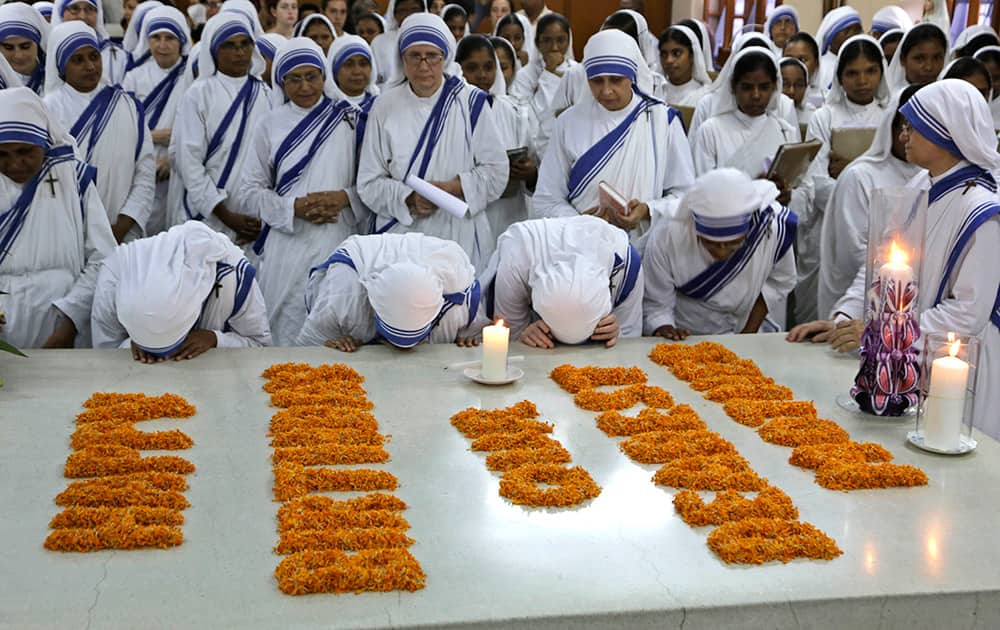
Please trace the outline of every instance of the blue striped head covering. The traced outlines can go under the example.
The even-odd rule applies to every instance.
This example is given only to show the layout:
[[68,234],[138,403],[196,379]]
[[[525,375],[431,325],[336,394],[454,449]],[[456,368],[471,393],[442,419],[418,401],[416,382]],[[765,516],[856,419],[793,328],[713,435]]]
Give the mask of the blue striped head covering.
[[695,233],[706,240],[722,242],[735,240],[745,236],[750,227],[752,215],[775,200],[778,195],[777,187],[767,180],[753,180],[744,172],[731,168],[722,168],[710,172],[698,178],[682,200],[678,212],[679,217],[689,212],[693,220]]
[[49,131],[51,121],[42,101],[30,88],[16,87],[0,91],[0,143],[28,143],[48,149],[52,143]]
[[331,46],[329,53],[333,74],[336,75],[347,60],[351,57],[356,55],[360,55],[372,62],[372,53],[370,47],[362,38],[354,36],[346,40],[346,34],[337,40],[345,39],[343,46],[335,48],[335,44]]
[[226,41],[234,37],[243,35],[254,41],[254,36],[245,20],[239,18],[230,20],[219,27],[213,34],[210,44],[210,51],[213,58],[217,56],[218,51],[221,45]]
[[996,149],[997,143],[989,106],[975,87],[961,79],[944,79],[928,85],[916,92],[899,111],[906,119],[913,129],[932,143],[956,156],[991,172],[1000,167],[1000,157]]
[[[781,5],[776,8],[768,19],[768,23],[772,23],[777,20],[787,17],[790,18],[797,28],[799,27],[798,14],[797,10],[792,5]],[[766,36],[770,34],[765,31]]]
[[416,45],[430,45],[439,49],[446,58],[446,62],[450,62],[454,55],[454,38],[444,21],[439,16],[428,13],[418,13],[410,16],[405,19],[399,31],[398,51],[400,56],[410,47]]
[[431,268],[411,262],[398,262],[380,271],[366,282],[369,300],[375,313],[375,323],[378,333],[395,346],[402,348],[413,348],[429,335],[444,303],[442,282]]
[[294,69],[303,66],[313,66],[320,70],[324,77],[326,76],[326,62],[320,47],[310,39],[305,37],[296,37],[290,39],[277,49],[272,67],[273,83],[277,86],[283,86],[285,76]]
[[36,2],[37,3],[32,4],[32,8],[38,12],[42,17],[46,19],[50,19],[52,15],[54,6],[53,2],[46,1]]
[[95,31],[80,21],[62,23],[53,29],[52,38],[57,44],[54,52],[56,68],[60,77],[64,76],[66,64],[73,54],[84,47],[92,47],[99,51],[101,50]]
[[42,38],[42,33],[36,26],[28,22],[14,19],[5,19],[0,24],[0,42],[11,37],[22,37],[30,40],[40,46]]
[[178,25],[175,21],[165,17],[155,16],[151,16],[148,21],[147,30],[148,35],[152,36],[153,34],[166,32],[174,36],[179,42],[182,48],[187,44],[187,35]]
[[615,29],[609,29],[598,32],[589,39],[584,49],[584,59],[583,63],[588,80],[603,75],[621,76],[629,78],[634,84],[637,79],[638,69],[640,61],[644,62],[635,40],[622,31]]
[[845,6],[830,11],[824,18],[820,26],[817,38],[821,47],[820,54],[825,54],[828,50],[833,40],[839,32],[845,28],[854,24],[862,25],[862,21],[858,12],[853,7]]
[[[279,45],[270,39],[268,34],[262,37],[257,40],[257,46],[260,53],[268,60],[273,61]],[[285,40],[284,36],[278,35],[282,40],[282,44]]]

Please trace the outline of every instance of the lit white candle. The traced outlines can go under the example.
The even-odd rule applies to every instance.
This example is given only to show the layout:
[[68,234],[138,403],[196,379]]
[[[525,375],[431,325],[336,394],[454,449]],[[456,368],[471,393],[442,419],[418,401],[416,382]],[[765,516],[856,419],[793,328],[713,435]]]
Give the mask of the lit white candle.
[[[882,289],[882,304],[883,306],[888,295],[887,289],[891,284],[895,284],[896,299],[901,301],[907,284],[911,282],[914,276],[912,267],[907,264],[907,257],[905,252],[897,246],[894,240],[890,246],[889,261],[882,266],[879,271],[879,277]],[[897,304],[897,310],[902,305]]]
[[924,410],[924,441],[927,446],[944,450],[957,450],[960,444],[969,369],[969,364],[956,356],[960,348],[960,341],[954,341],[949,348],[949,356],[938,358],[932,362],[929,388]]
[[486,326],[483,330],[483,354],[481,376],[487,380],[501,380],[507,377],[507,360],[509,340],[509,328],[503,325],[502,319],[492,326]]

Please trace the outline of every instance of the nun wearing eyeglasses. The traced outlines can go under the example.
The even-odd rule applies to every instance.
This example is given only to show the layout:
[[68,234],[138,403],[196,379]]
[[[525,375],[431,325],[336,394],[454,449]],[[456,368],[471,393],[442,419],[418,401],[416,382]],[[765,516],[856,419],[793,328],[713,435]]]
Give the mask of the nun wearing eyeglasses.
[[91,321],[95,349],[130,348],[134,359],[144,363],[192,359],[213,348],[249,348],[270,345],[271,339],[263,299],[255,278],[255,269],[230,240],[202,223],[192,221],[172,228],[166,232],[119,247],[106,258],[98,278]]
[[[922,334],[955,332],[980,338],[980,358],[976,368],[977,390],[973,425],[995,438],[1000,438],[1000,390],[996,386],[1000,368],[1000,267],[996,266],[1000,242],[1000,205],[997,201],[997,185],[992,175],[1000,166],[996,137],[988,107],[980,92],[971,84],[961,79],[944,79],[919,89],[899,110],[908,125],[903,128],[907,161],[927,170],[909,182],[907,187],[930,190],[920,272],[921,290],[917,298]],[[850,289],[834,307],[835,321],[819,321],[801,325],[788,338],[797,342],[819,333],[839,351],[850,351],[859,347],[865,296],[865,269],[862,265]]]
[[240,204],[262,219],[264,227],[253,248],[260,258],[260,281],[276,346],[292,345],[307,318],[303,297],[310,268],[357,230],[358,216],[366,216],[354,189],[356,162],[355,110],[347,100],[335,98],[323,50],[311,39],[296,36],[278,48],[273,67],[273,84],[284,102],[266,115],[254,135],[237,196]]
[[765,21],[763,32],[774,44],[777,49],[781,50],[792,36],[798,33],[799,29],[799,15],[796,9],[790,5],[780,5],[775,8]]
[[97,169],[97,187],[118,243],[139,238],[146,233],[146,226],[153,209],[155,189],[155,163],[150,135],[141,104],[118,84],[109,84],[102,76],[103,61],[95,31],[81,22],[75,21],[54,26],[50,36],[53,53],[47,59],[45,106],[74,138],[85,161]]
[[497,251],[482,279],[486,292],[487,316],[503,318],[510,329],[512,339],[519,339],[526,345],[545,349],[554,348],[556,343],[577,344],[592,341],[614,347],[619,337],[639,337],[642,331],[643,276],[640,256],[623,231],[598,218],[589,215],[524,221],[513,225],[499,238]]
[[[418,232],[454,241],[461,246],[477,269],[482,269],[493,250],[495,239],[485,212],[488,205],[501,196],[509,176],[508,159],[486,93],[467,84],[462,78],[445,73],[445,68],[454,58],[453,37],[441,18],[432,14],[418,13],[407,18],[399,31],[399,53],[406,75],[406,81],[383,92],[371,110],[365,134],[357,182],[358,194],[375,215],[369,233]],[[469,207],[461,217],[443,210],[404,184],[408,175],[413,175],[465,202]]]
[[327,258],[310,271],[305,296],[308,315],[295,345],[322,345],[351,353],[363,345],[379,340],[401,349],[413,348],[421,343],[455,343],[465,346],[478,344],[476,337],[487,322],[480,315],[480,285],[467,255],[456,243],[417,233],[350,236]]
[[20,87],[0,90],[0,292],[0,310],[6,312],[5,340],[21,348],[90,346],[90,314],[98,272],[103,258],[114,249],[115,243],[105,211],[96,189],[94,169],[75,158],[75,141],[47,111],[41,99],[29,88]]
[[128,71],[122,87],[132,93],[143,105],[147,127],[150,131],[156,165],[156,186],[154,206],[146,225],[146,234],[151,235],[161,232],[167,227],[167,199],[171,166],[169,148],[175,119],[181,100],[191,82],[185,71],[191,48],[191,39],[186,19],[182,13],[173,7],[158,7],[146,13],[135,52],[137,60],[144,59]]
[[[109,85],[117,85],[124,79],[130,60],[128,52],[119,44],[113,41],[106,30],[101,0],[55,0],[50,21],[53,28],[62,23],[78,21],[94,30],[99,45],[98,49],[102,58],[102,76]],[[51,49],[54,56],[58,54],[57,47],[53,44]]]
[[[535,211],[542,217],[574,216],[578,214],[595,215],[628,232],[634,241],[638,241],[658,219],[671,216],[679,198],[695,178],[690,150],[679,112],[641,91],[635,82],[639,68],[635,55],[624,55],[621,51],[638,50],[634,40],[623,32],[611,29],[596,33],[586,44],[584,64],[591,96],[569,109],[556,120],[555,132],[543,158],[534,200]],[[599,187],[603,181],[623,197],[624,208],[601,203]]]
[[682,200],[676,219],[656,226],[649,238],[644,258],[645,294],[643,305],[645,334],[678,340],[689,335],[770,332],[781,330],[775,319],[783,320],[786,297],[796,284],[796,268],[792,247],[796,234],[795,215],[776,202],[779,190],[767,180],[753,180],[743,172],[724,167],[701,176]]
[[50,26],[42,16],[29,5],[21,3],[8,3],[0,7],[0,54],[6,58],[12,68],[18,75],[18,83],[13,83],[8,87],[13,87],[19,84],[30,88],[41,96],[44,92],[45,74],[45,59]]
[[183,97],[173,132],[172,144],[173,170],[171,177],[179,177],[183,190],[178,208],[180,216],[175,216],[171,223],[176,224],[189,220],[198,220],[225,234],[238,244],[249,245],[260,235],[260,217],[238,203],[236,196],[240,184],[243,165],[250,148],[252,134],[270,110],[269,90],[259,77],[264,68],[264,60],[255,44],[254,35],[242,11],[222,11],[206,23],[198,59],[199,76]]

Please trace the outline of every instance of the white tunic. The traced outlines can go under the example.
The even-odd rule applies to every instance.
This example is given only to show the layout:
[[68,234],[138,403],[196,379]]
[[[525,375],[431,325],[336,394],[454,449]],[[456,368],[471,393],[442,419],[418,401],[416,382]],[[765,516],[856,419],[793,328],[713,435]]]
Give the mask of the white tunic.
[[[532,122],[533,114],[528,106],[520,106],[513,97],[505,96],[495,96],[492,108],[498,131],[505,150],[527,148],[530,156],[535,156],[532,138]],[[503,233],[511,224],[528,218],[528,207],[529,195],[525,182],[515,183],[512,187],[508,180],[512,192],[508,195],[506,188],[503,196],[487,206],[486,212],[492,235],[496,237]]]
[[[246,280],[251,286],[243,302],[237,307],[237,295],[244,280],[239,273],[229,273],[218,279],[218,284],[206,295],[193,295],[184,297],[202,305],[202,312],[194,326],[195,329],[210,330],[215,334],[218,348],[251,348],[271,345],[271,339],[264,300],[255,279]],[[116,302],[116,295],[123,271],[118,256],[114,252],[105,259],[99,275],[93,305],[92,322],[94,347],[106,349],[129,348],[131,343],[128,332],[119,320]],[[241,251],[234,247],[232,253],[221,261],[234,268],[247,265]],[[150,260],[148,264],[155,265],[158,261]]]
[[[231,77],[219,72],[209,77],[203,77],[193,83],[182,99],[172,137],[173,165],[172,179],[179,176],[179,184],[183,185],[187,203],[180,206],[181,214],[170,221],[171,225],[181,223],[190,218],[204,217],[206,224],[235,240],[235,233],[211,213],[218,204],[225,202],[228,210],[255,217],[250,210],[239,206],[236,198],[243,163],[250,148],[253,130],[257,128],[271,107],[265,88],[262,83],[244,122],[242,112],[237,113],[225,133],[221,146],[206,160],[209,142],[218,130],[226,113],[247,81],[258,81],[249,77]],[[245,127],[239,151],[232,160],[232,167],[224,187],[217,185],[230,157],[242,121]]]
[[[651,222],[672,216],[680,196],[694,182],[694,169],[690,157],[690,149],[680,116],[660,102],[639,115],[627,132],[620,147],[578,195],[571,197],[571,176],[580,159],[628,118],[634,111],[643,106],[643,100],[634,94],[630,104],[612,113],[591,98],[572,107],[556,120],[556,130],[540,168],[539,179],[533,201],[536,213],[541,217],[557,217],[574,216],[592,209],[598,204],[598,187],[601,181],[605,181],[629,200],[636,199],[649,205]],[[632,238],[637,240],[650,228],[648,222],[633,231]]]
[[509,92],[516,97],[531,104],[540,121],[543,117],[564,78],[570,75],[572,68],[580,65],[580,70],[574,72],[583,72],[582,65],[568,57],[552,72],[548,71],[545,66],[544,58],[539,54],[518,72]]
[[[136,223],[126,236],[126,240],[133,240],[145,234],[147,222],[152,211],[155,186],[155,166],[150,135],[139,112],[141,106],[130,96],[116,88],[118,92],[114,106],[95,142],[94,135],[97,124],[85,126],[76,139],[81,153],[97,171],[97,189],[112,225],[121,214],[133,219]],[[102,92],[113,88],[98,88],[88,94],[80,93],[66,83],[46,94],[44,100],[47,108],[64,128],[71,131],[93,99],[102,96]]]
[[[289,102],[268,113],[254,133],[252,145],[243,170],[242,182],[236,197],[239,205],[271,227],[260,254],[259,277],[276,346],[292,345],[298,335],[306,318],[304,295],[310,268],[325,259],[346,237],[358,232],[358,220],[368,213],[355,193],[354,176],[356,169],[354,120],[342,119],[327,138],[317,147],[312,146],[316,133],[307,134],[304,141],[283,161],[279,176],[308,154],[311,159],[296,182],[280,195],[276,190],[276,154],[283,141],[310,112]],[[296,198],[311,192],[346,191],[352,204],[341,211],[337,222],[319,225],[294,216],[294,203]]]
[[737,110],[709,119],[695,131],[691,141],[695,170],[698,176],[720,167],[732,167],[743,171],[753,178],[759,178],[767,172],[767,161],[773,159],[781,144],[798,142],[799,130],[783,119],[771,113],[754,117],[749,116]]
[[[714,106],[713,101],[722,96],[716,92],[707,92],[698,98],[689,131],[689,135],[693,136],[696,131],[708,120],[713,117],[710,113]],[[797,128],[798,122],[798,115],[793,100],[782,94],[778,94],[776,115],[784,120],[791,126]]]
[[[739,333],[746,324],[758,296],[762,296],[768,308],[767,319],[773,321],[775,315],[784,316],[785,298],[795,285],[796,275],[794,256],[790,245],[782,255],[781,248],[786,227],[783,220],[772,216],[766,233],[741,271],[711,297],[696,299],[682,293],[678,290],[706,270],[714,261],[699,241],[692,221],[679,219],[662,223],[654,228],[647,242],[643,263],[645,279],[645,296],[643,306],[645,335],[653,335],[660,327],[668,325],[689,330],[693,335]],[[765,321],[760,332],[772,331],[779,327]],[[788,211],[775,204],[772,208],[778,215]]]
[[[165,100],[154,128],[151,118],[154,113],[150,108],[151,103],[146,102],[149,96],[178,66],[163,69],[151,57],[147,62],[129,71],[122,85],[125,90],[133,93],[140,102],[144,103],[146,111],[146,120],[148,128],[160,130],[172,128],[181,100],[189,85],[184,75],[178,78]],[[167,225],[167,197],[169,180],[157,181],[153,209],[147,222],[146,235],[153,235],[165,229]],[[168,158],[168,146],[153,144],[153,156],[156,164]],[[182,57],[177,64],[183,64],[187,61]]]
[[707,86],[693,79],[682,85],[676,86],[671,83],[667,80],[663,82],[658,97],[670,105],[674,106],[695,107],[698,101],[705,93]]
[[[3,336],[9,343],[22,348],[39,348],[53,332],[60,312],[72,320],[78,332],[77,345],[87,347],[90,339],[90,315],[96,282],[102,259],[114,249],[115,242],[107,216],[94,185],[90,183],[81,199],[77,177],[78,161],[70,160],[56,165],[39,183],[20,232],[0,265],[0,290],[9,294],[0,296],[0,307],[6,314],[7,322]],[[0,174],[0,216],[8,212],[21,194],[23,187]]]
[[[466,252],[477,270],[485,265],[494,247],[494,241],[485,212],[487,205],[501,196],[509,176],[509,164],[492,109],[483,106],[475,130],[471,129],[470,97],[481,92],[460,80],[459,92],[450,109],[423,179],[427,181],[448,181],[458,177],[461,182],[464,198],[469,207],[465,217],[458,218],[440,209],[427,218],[414,219],[410,213],[405,200],[413,191],[403,183],[423,129],[447,81],[448,77],[435,94],[425,98],[415,95],[407,82],[391,88],[380,96],[370,112],[358,171],[357,188],[359,196],[375,215],[374,233],[395,232],[419,232],[457,242]],[[419,176],[418,165],[425,154],[421,151],[420,159],[414,165],[412,172]]]
[[628,295],[621,295],[627,284],[628,268],[621,262],[629,260],[629,242],[624,232],[595,217],[574,217],[570,218],[542,219],[522,222],[514,225],[498,239],[497,253],[490,270],[483,278],[484,290],[493,290],[495,298],[495,316],[503,319],[511,331],[511,340],[518,339],[526,327],[538,317],[533,313],[531,281],[536,272],[543,270],[553,262],[573,256],[584,256],[606,271],[593,280],[609,287],[613,302],[619,301],[612,311],[618,321],[622,337],[639,337],[642,333],[643,274],[639,269]]

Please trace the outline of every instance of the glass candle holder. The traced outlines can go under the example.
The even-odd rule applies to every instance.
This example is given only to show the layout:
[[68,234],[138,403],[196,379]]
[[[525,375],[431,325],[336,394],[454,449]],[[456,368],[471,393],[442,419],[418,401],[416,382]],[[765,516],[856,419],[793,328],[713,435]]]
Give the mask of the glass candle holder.
[[979,359],[980,341],[976,336],[952,333],[942,334],[937,333],[925,335],[920,392],[921,403],[918,410],[915,435],[910,441],[927,450],[944,453],[961,453],[973,448],[975,443],[972,437],[972,425],[975,400],[976,369]]

